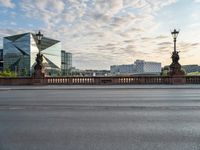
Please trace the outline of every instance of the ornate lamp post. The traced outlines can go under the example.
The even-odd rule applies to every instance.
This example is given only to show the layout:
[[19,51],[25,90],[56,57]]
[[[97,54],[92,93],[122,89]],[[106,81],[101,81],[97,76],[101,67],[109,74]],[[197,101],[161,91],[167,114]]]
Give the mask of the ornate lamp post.
[[171,32],[172,36],[174,40],[174,52],[176,52],[176,40],[178,36],[179,32],[179,30],[178,32],[175,28],[174,31]]
[[175,28],[174,31],[171,32],[172,36],[174,40],[174,50],[171,57],[172,58],[172,62],[170,66],[170,70],[169,75],[173,76],[176,75],[184,75],[185,73],[181,70],[181,66],[178,61],[179,61],[179,53],[176,49],[176,40],[178,36],[179,32],[179,30],[178,32]]
[[40,31],[36,34],[37,40],[37,41],[39,52],[37,53],[36,60],[36,65],[34,67],[34,77],[37,78],[42,78],[44,77],[43,68],[43,63],[42,65],[43,59],[43,54],[41,54],[41,41],[43,37],[43,33],[42,35]]
[[[40,30],[36,35],[38,41],[38,45],[39,47],[41,43],[42,37],[43,39],[43,34],[41,34]],[[40,47],[39,48],[39,54],[40,52]]]

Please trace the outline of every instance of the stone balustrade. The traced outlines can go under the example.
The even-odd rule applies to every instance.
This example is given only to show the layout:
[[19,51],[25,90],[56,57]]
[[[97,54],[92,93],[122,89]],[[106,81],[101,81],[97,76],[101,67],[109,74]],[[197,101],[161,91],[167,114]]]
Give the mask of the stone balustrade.
[[172,77],[168,76],[164,77],[160,76],[137,76],[123,77],[119,76],[121,77],[46,77],[41,79],[37,79],[29,77],[23,78],[0,78],[0,85],[124,85],[129,84],[127,85],[136,84],[200,84],[200,76],[180,76]]

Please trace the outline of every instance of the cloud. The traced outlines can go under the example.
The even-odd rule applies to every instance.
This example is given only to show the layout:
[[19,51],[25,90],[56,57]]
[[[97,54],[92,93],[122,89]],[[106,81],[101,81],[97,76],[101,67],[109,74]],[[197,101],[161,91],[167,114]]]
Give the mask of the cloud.
[[[41,25],[42,30],[46,36],[60,40],[61,40],[63,49],[74,54],[73,59],[76,67],[81,69],[90,68],[102,69],[107,68],[112,64],[124,64],[133,62],[136,59],[143,59],[161,61],[166,64],[166,58],[170,58],[171,51],[173,50],[173,44],[170,35],[162,33],[159,29],[160,24],[156,17],[163,8],[176,2],[176,0],[167,0],[163,1],[159,0],[21,0],[19,3],[19,11],[23,12],[25,18],[32,19],[41,22],[42,26]],[[179,47],[183,48],[185,46],[189,50],[195,46],[200,47],[195,41],[185,45],[180,43]],[[158,56],[162,53],[167,55]]]
[[200,0],[194,0],[194,2],[199,3],[200,3]]
[[157,39],[163,39],[170,38],[168,36],[160,35],[154,38]]
[[[31,0],[25,0],[29,3],[26,4],[30,4],[29,5],[34,3],[36,4],[32,6],[36,6],[34,7],[40,10],[40,11],[49,12],[53,11],[53,13],[59,14],[64,10],[65,6],[64,2],[61,0],[33,0],[35,1]],[[23,2],[25,2],[24,0]]]
[[105,15],[106,16],[111,17],[117,13],[122,9],[123,9],[123,0],[116,0],[118,1],[114,0],[94,0],[93,2],[93,6],[90,11],[94,14],[96,13],[101,15]]
[[158,45],[167,45],[168,46],[174,44],[171,42],[160,42],[162,43],[158,43]]
[[61,19],[61,15],[65,8],[65,3],[61,0],[23,0],[20,2],[20,6],[25,15],[29,18],[33,18],[42,20],[45,24],[46,27],[50,29],[59,23]]
[[15,6],[15,4],[10,0],[0,0],[0,5],[1,5],[8,8],[14,8]]

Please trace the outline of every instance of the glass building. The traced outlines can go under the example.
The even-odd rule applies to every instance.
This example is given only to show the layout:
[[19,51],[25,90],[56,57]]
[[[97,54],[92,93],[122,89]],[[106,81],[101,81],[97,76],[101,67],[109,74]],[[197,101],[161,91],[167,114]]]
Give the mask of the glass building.
[[3,49],[0,49],[0,71],[3,71]]
[[35,58],[40,49],[44,59],[43,62],[45,73],[47,75],[51,76],[55,76],[60,75],[61,61],[61,42],[57,40],[52,39],[45,37],[42,38],[41,43],[42,44],[38,45],[37,38],[35,34],[31,33],[23,33],[25,34],[21,34],[12,36],[4,37],[3,40],[3,50],[4,70],[9,70],[13,71],[19,76],[31,76],[34,70],[34,67],[36,63]]
[[70,75],[72,67],[72,53],[67,52],[63,50],[61,52],[61,68],[62,76]]

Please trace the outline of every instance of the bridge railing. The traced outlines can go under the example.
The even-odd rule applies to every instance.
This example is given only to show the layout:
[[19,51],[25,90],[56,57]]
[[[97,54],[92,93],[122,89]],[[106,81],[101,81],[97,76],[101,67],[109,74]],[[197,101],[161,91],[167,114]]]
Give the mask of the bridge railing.
[[200,84],[200,76],[186,76],[186,84]]
[[39,79],[31,78],[32,77],[20,78],[0,78],[0,85],[36,85],[34,84],[41,85],[110,85],[137,84],[200,84],[200,76],[187,76],[177,77],[173,77],[165,76],[167,77],[159,76],[130,76],[128,77],[116,76],[114,77],[47,77]]
[[33,83],[32,78],[28,77],[22,77],[18,78],[16,77],[10,78],[8,77],[4,78],[0,77],[0,85],[32,85]]
[[46,84],[62,84],[77,85],[88,84],[90,85],[95,84],[95,78],[91,77],[47,77],[44,79]]
[[47,77],[45,78],[46,82],[44,83],[49,84],[61,84],[78,85],[109,85],[126,84],[171,84],[172,82],[171,77],[152,76],[145,76],[147,77],[141,76],[135,76],[133,77]]

